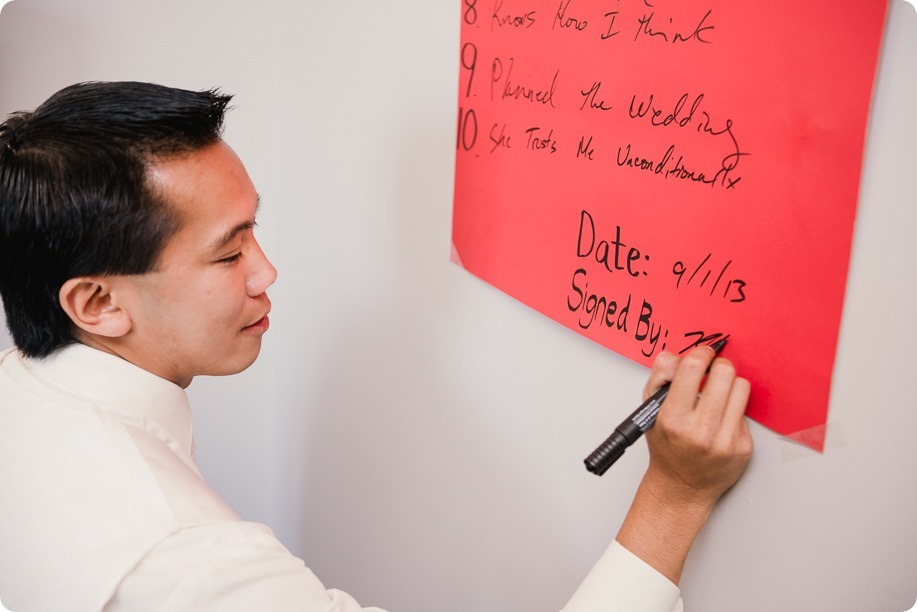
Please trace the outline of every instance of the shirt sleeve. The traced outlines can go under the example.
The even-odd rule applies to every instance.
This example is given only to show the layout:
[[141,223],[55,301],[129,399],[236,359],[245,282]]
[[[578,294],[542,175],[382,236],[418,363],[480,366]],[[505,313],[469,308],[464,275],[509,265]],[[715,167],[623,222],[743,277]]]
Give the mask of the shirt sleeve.
[[678,587],[651,566],[614,540],[574,594],[562,612],[683,612],[683,604]]
[[267,526],[244,522],[222,522],[182,529],[166,538],[153,548],[123,580],[105,607],[104,612],[143,612],[157,610],[170,612],[268,610],[279,612],[385,612],[378,608],[362,608],[352,596],[335,589],[327,589],[309,569],[280,543]]

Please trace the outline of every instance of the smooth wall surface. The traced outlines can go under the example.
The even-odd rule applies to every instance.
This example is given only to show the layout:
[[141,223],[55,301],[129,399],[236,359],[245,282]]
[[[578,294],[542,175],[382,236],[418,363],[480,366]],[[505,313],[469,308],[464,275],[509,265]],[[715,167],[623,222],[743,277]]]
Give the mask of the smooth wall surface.
[[[459,1],[319,2],[13,0],[0,13],[0,114],[34,107],[60,87],[82,80],[146,80],[195,89],[217,86],[237,95],[225,137],[245,162],[263,200],[258,237],[281,274],[272,291],[272,321],[259,362],[235,378],[198,378],[191,387],[199,465],[210,482],[244,518],[263,522],[329,586],[348,590],[363,603],[401,612],[523,612],[559,610],[617,530],[647,462],[645,445],[638,445],[601,480],[583,470],[582,459],[636,405],[647,371],[535,313],[449,263],[460,5]],[[917,600],[917,479],[912,437],[917,429],[917,399],[910,389],[914,376],[917,229],[917,71],[917,12],[902,0],[892,0],[880,59],[824,454],[817,454],[752,423],[756,452],[745,476],[720,504],[692,552],[682,587],[688,610],[712,612],[761,611],[901,612]],[[774,342],[796,342],[773,329]]]

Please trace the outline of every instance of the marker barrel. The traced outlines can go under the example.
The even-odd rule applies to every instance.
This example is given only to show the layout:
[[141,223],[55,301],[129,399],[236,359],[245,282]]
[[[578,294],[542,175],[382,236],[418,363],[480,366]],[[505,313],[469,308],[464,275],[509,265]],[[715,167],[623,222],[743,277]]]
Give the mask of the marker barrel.
[[639,438],[643,431],[631,419],[623,423],[598,447],[584,461],[587,471],[600,476],[623,455],[628,447]]

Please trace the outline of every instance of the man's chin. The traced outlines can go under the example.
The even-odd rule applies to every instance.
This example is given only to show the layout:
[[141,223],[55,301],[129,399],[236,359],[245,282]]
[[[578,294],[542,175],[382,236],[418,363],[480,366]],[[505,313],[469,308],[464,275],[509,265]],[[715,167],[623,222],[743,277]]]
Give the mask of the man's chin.
[[248,369],[257,359],[260,353],[260,338],[257,347],[244,356],[240,356],[235,360],[216,365],[206,371],[201,372],[199,375],[208,376],[229,376],[240,373]]

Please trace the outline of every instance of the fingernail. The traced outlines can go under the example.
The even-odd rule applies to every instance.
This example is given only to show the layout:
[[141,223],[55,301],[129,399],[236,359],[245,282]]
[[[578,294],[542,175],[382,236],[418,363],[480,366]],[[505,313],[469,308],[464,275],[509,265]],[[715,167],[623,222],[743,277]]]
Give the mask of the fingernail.
[[727,343],[727,338],[724,337],[717,341],[709,345],[714,351],[717,355]]

